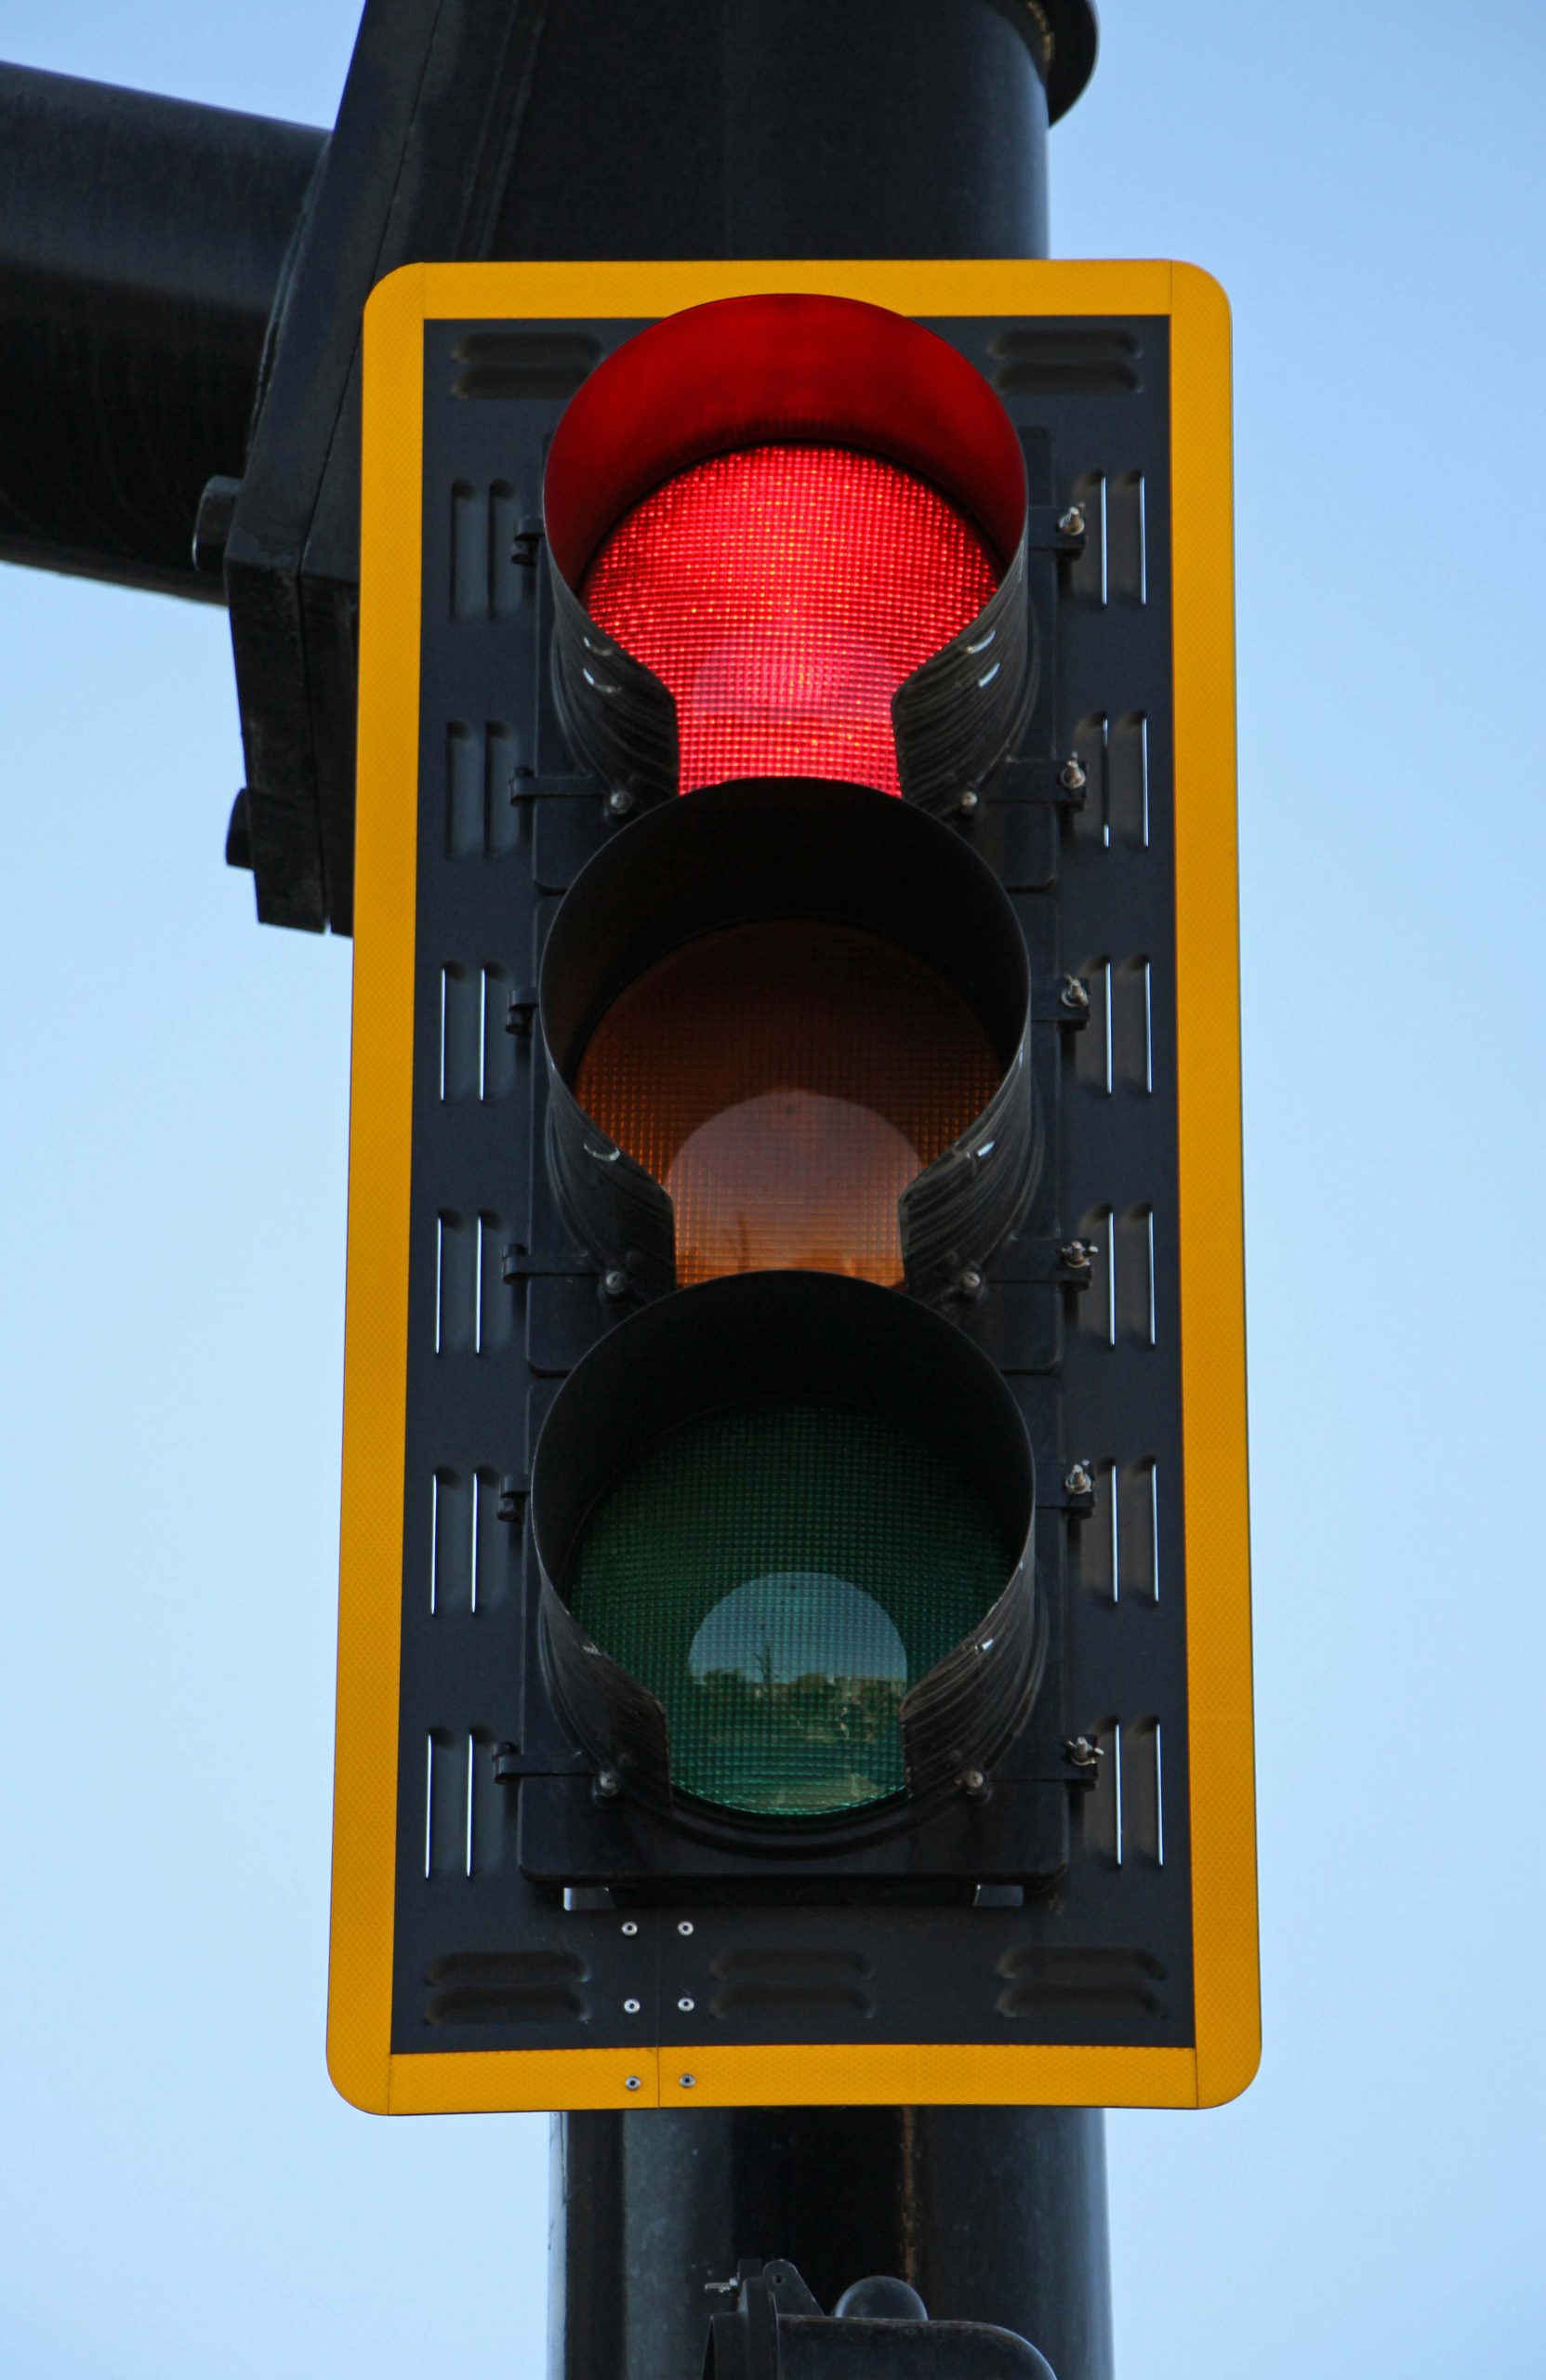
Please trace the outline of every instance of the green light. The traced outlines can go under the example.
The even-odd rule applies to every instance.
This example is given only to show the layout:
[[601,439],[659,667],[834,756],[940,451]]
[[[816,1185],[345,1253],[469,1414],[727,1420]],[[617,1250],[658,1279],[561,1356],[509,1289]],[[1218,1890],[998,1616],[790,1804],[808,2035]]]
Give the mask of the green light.
[[695,1419],[664,1435],[599,1501],[576,1546],[567,1600],[589,1635],[660,1699],[669,1726],[672,1778],[678,1790],[729,1808],[773,1818],[834,1815],[900,1792],[905,1783],[899,1712],[904,1693],[972,1628],[1001,1593],[1016,1557],[984,1497],[920,1435],[884,1416],[812,1402],[735,1408]]

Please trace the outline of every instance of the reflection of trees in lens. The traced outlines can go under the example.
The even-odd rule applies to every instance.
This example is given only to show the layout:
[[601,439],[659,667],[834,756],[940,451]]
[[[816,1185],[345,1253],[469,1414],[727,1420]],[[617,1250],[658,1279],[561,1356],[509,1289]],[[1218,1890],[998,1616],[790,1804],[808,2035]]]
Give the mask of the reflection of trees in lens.
[[905,1782],[900,1733],[900,1710],[905,1681],[834,1679],[808,1676],[779,1685],[754,1685],[737,1671],[707,1673],[697,1682],[694,1726],[699,1748],[680,1782],[692,1791],[694,1771],[701,1764],[713,1779],[714,1797],[733,1806],[786,1815],[814,1814],[867,1803],[901,1791]]
[[892,1620],[873,1596],[829,1572],[784,1572],[743,1582],[714,1606],[695,1632],[688,1664],[696,1686],[697,1724],[712,1746],[711,1762],[724,1799],[790,1813],[867,1800],[900,1790],[903,1782],[899,1725],[900,1704],[907,1684],[907,1650]]
[[720,1673],[735,1673],[759,1685],[786,1685],[811,1674],[906,1681],[906,1648],[891,1617],[873,1596],[845,1579],[826,1571],[793,1570],[764,1575],[735,1586],[710,1608],[694,1633],[688,1662],[695,1678]]

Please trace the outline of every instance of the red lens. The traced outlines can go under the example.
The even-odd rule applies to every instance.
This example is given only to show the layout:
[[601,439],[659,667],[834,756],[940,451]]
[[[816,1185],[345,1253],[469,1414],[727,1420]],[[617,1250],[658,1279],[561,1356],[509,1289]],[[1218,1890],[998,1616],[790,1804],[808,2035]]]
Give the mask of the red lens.
[[681,792],[744,776],[819,776],[900,791],[890,703],[903,681],[981,613],[999,577],[988,545],[969,519],[925,481],[875,456],[835,446],[772,444],[712,457],[670,479],[628,511],[600,548],[580,590],[593,619],[667,685],[678,704]]

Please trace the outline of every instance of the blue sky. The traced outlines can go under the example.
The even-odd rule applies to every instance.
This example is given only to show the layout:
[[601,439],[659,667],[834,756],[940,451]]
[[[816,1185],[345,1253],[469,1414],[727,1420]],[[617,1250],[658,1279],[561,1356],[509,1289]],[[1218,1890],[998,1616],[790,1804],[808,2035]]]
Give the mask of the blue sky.
[[[1541,2218],[1541,1567],[1543,1038],[1539,955],[1546,847],[1540,694],[1546,521],[1539,444],[1546,19],[1534,0],[1490,6],[1109,0],[1095,83],[1053,142],[1053,244],[1061,255],[1177,255],[1209,266],[1233,297],[1237,345],[1244,986],[1266,2060],[1249,2096],[1220,2113],[1111,2119],[1118,2361],[1129,2380],[1511,2376],[1546,2368]],[[5,1656],[0,1670],[7,1954],[0,1964],[0,2370],[21,2380],[318,2380],[466,2367],[540,2374],[547,2127],[540,2118],[373,2122],[334,2097],[323,2069],[350,948],[259,930],[221,844],[241,763],[223,615],[35,574],[0,570],[0,739],[8,862],[0,873],[0,1202]],[[355,0],[4,2],[0,48],[15,60],[323,124],[331,121],[354,29]]]

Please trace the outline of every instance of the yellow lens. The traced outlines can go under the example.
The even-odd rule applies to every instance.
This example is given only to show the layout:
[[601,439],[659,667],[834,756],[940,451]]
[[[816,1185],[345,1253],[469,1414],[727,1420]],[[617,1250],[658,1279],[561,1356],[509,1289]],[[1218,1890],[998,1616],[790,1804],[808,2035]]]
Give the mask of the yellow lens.
[[1000,1070],[982,1024],[961,993],[938,972],[893,944],[862,931],[803,920],[750,925],[707,935],[669,955],[637,978],[607,1010],[586,1049],[572,1087],[587,1113],[669,1192],[675,1208],[678,1282],[684,1285],[739,1271],[799,1268],[852,1275],[892,1287],[904,1278],[898,1200],[912,1180],[970,1127],[998,1088]]

